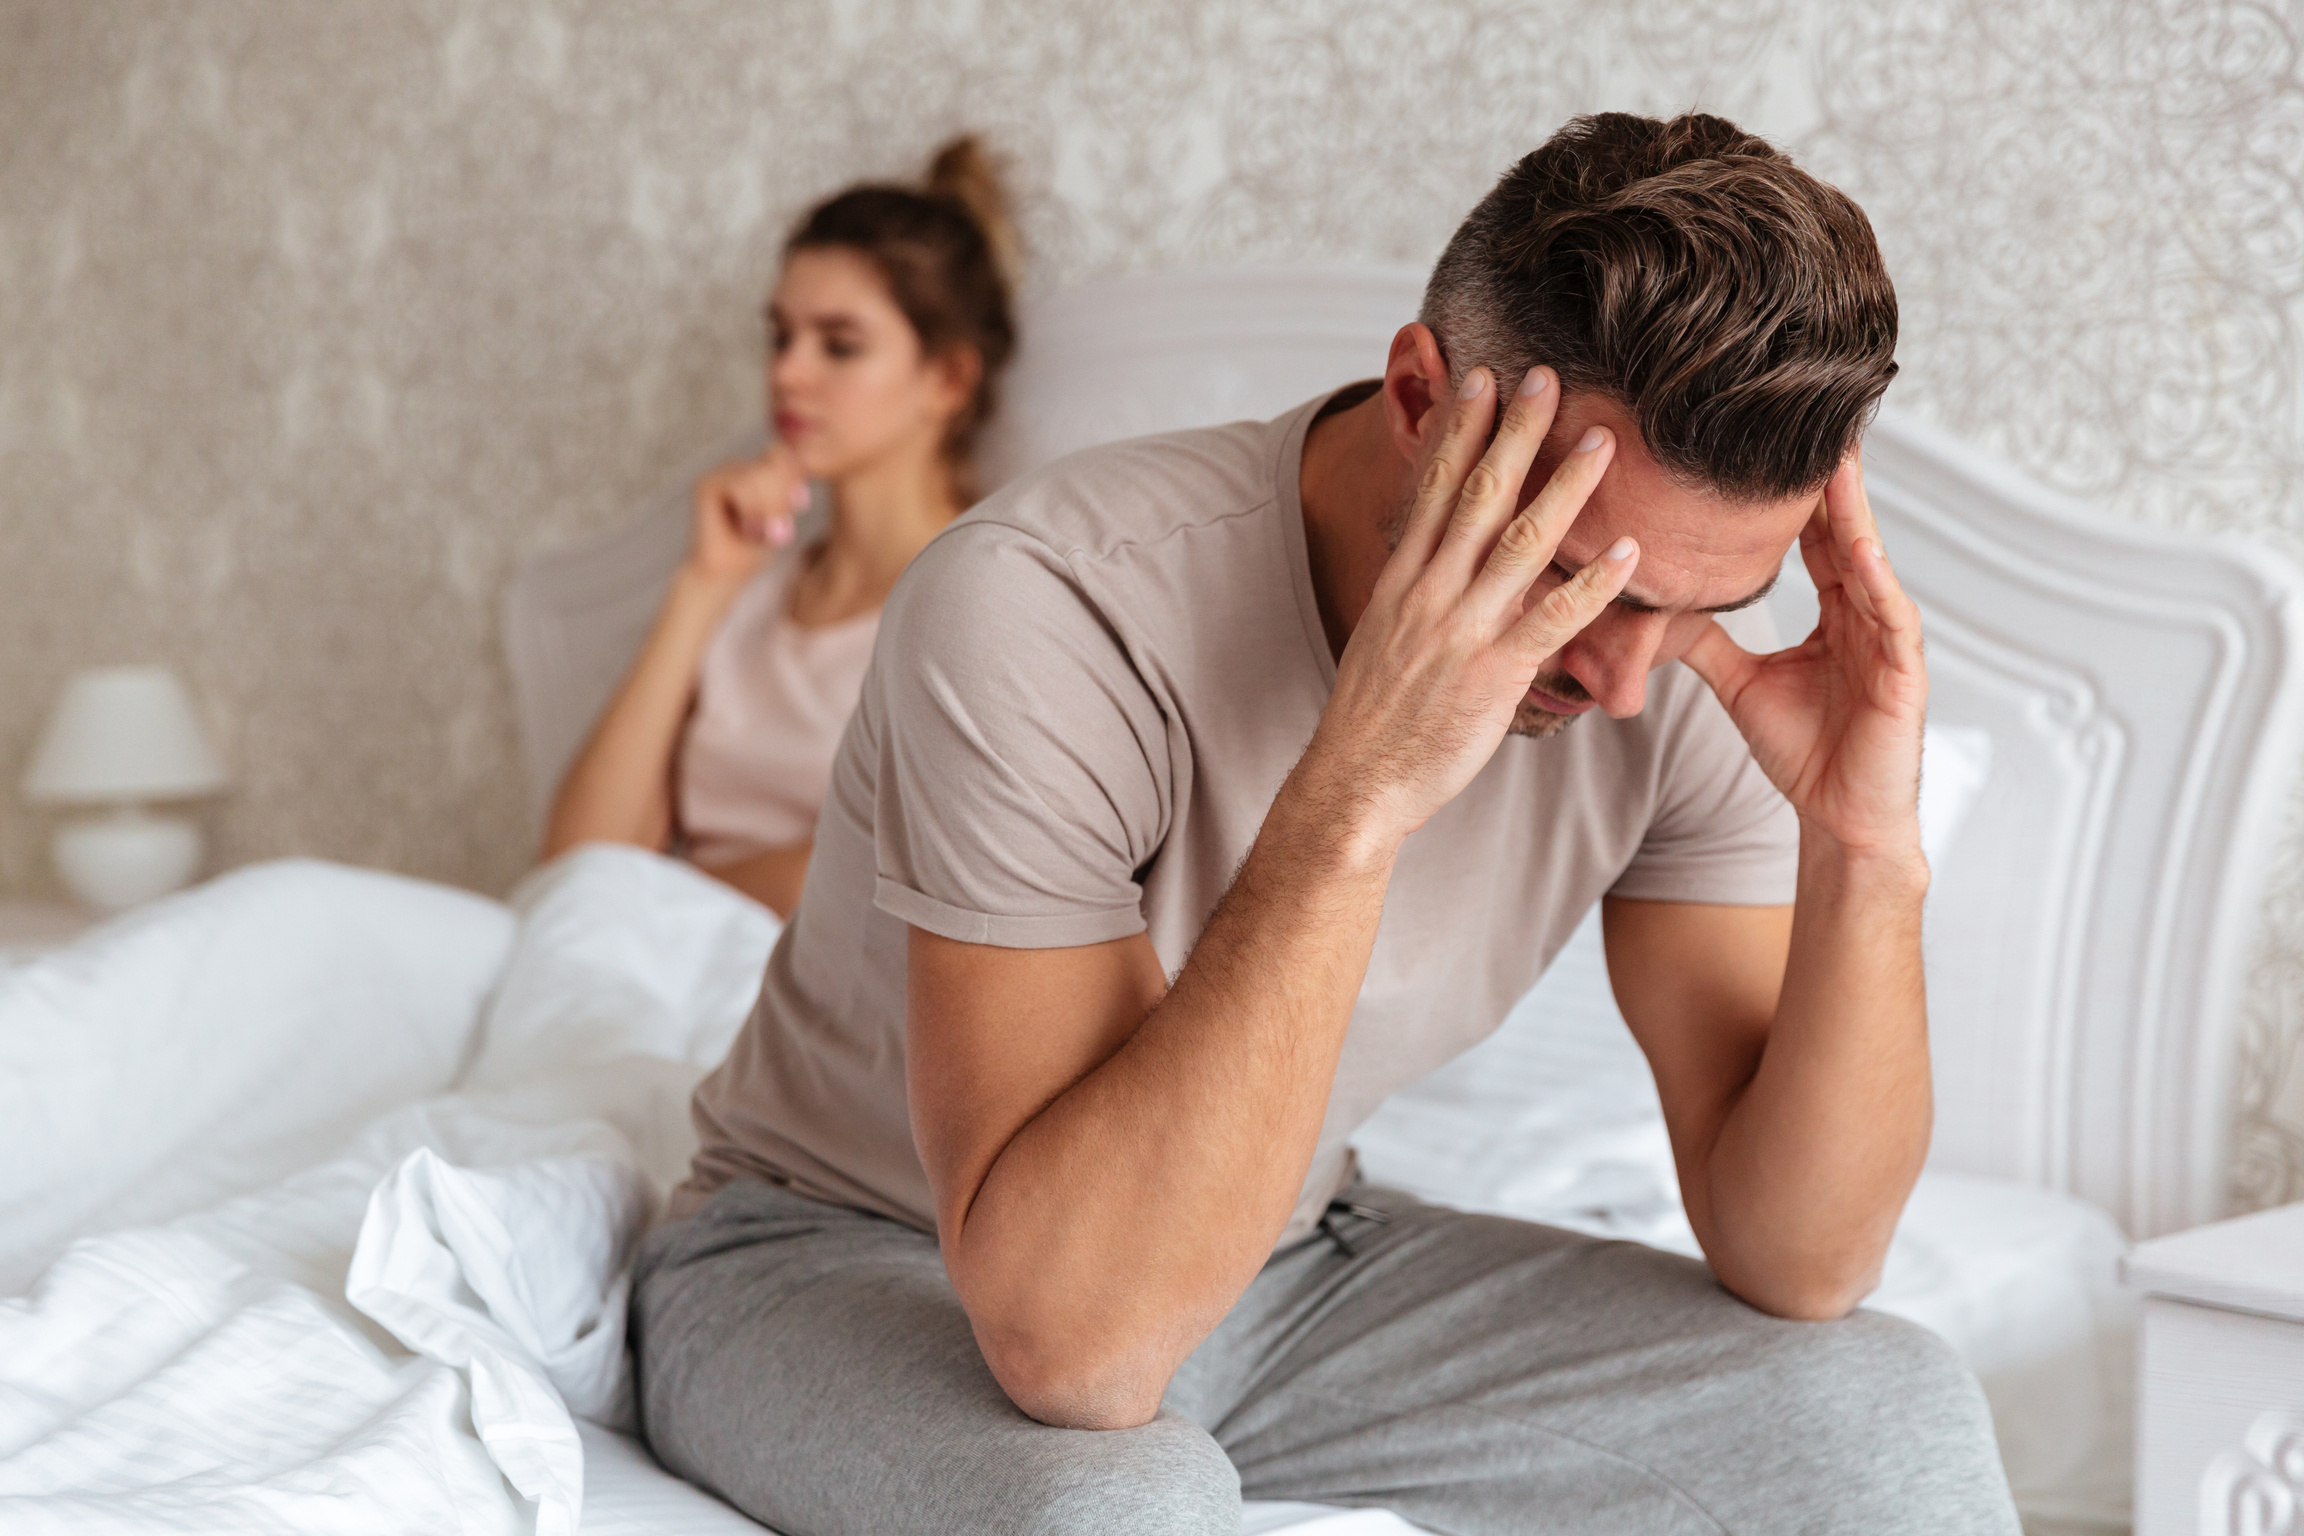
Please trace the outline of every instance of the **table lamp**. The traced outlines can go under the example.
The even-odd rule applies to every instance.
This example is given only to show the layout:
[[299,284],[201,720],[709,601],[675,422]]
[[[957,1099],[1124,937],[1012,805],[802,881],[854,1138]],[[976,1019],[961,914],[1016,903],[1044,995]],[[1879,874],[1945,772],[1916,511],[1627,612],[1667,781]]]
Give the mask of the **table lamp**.
[[200,829],[189,819],[152,813],[149,804],[208,796],[226,787],[226,776],[178,677],[165,666],[126,666],[86,669],[70,677],[20,785],[28,803],[110,807],[105,813],[64,821],[55,830],[51,850],[60,876],[74,895],[93,908],[113,912],[183,887],[198,872],[202,854]]

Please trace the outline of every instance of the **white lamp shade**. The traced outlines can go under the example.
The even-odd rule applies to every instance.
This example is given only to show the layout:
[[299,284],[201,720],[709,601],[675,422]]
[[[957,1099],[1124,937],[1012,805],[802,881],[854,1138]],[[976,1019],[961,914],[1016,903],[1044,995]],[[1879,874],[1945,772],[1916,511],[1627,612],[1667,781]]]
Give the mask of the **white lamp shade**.
[[169,668],[156,666],[90,668],[72,676],[24,775],[22,791],[33,802],[94,803],[180,799],[215,793],[228,783],[222,765],[199,723],[183,684]]

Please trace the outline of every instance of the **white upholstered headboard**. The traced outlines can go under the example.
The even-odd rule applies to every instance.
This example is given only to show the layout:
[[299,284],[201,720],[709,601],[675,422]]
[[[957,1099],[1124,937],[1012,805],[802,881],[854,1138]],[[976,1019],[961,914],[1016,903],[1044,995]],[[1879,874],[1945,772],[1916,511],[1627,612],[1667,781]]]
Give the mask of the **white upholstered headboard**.
[[[1933,724],[1988,733],[1991,771],[1936,870],[1927,937],[1938,1110],[1933,1162],[2065,1190],[2103,1205],[2139,1238],[2209,1220],[2223,1211],[2237,997],[2267,850],[2304,736],[2304,580],[2286,563],[2240,540],[2152,533],[2088,513],[1921,422],[1885,412],[1867,440],[1868,483],[1892,558],[1928,618]],[[1274,414],[1320,390],[1380,371],[1391,335],[1416,309],[1420,271],[1329,267],[1140,273],[1056,294],[1026,308],[1023,346],[984,465],[989,483],[1078,448],[1140,433]],[[506,594],[504,627],[538,810],[637,645],[687,537],[686,481],[607,536],[524,563]],[[1814,599],[1795,558],[1773,604],[1786,633],[1804,633]]]

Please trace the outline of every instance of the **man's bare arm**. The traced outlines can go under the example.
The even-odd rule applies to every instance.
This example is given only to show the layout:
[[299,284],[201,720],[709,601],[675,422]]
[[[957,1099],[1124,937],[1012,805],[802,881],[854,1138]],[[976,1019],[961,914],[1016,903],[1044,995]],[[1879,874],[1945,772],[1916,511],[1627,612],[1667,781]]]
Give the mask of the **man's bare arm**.
[[1602,909],[1610,970],[1619,1005],[1656,1074],[1692,1228],[1722,1283],[1761,1310],[1800,1319],[1839,1316],[1869,1291],[1926,1148],[1929,1104],[1924,1010],[1917,981],[1916,904],[1872,899],[1806,865],[1799,908],[1715,906],[1609,898]]
[[1227,897],[1171,990],[1145,936],[1067,950],[1023,951],[960,943],[912,929],[908,950],[908,1063],[915,1138],[931,1171],[948,1268],[992,1370],[1018,1405],[1047,1423],[1112,1428],[1149,1421],[1174,1369],[1247,1287],[1288,1218],[1309,1168],[1341,1045],[1371,947],[1392,859],[1388,849],[1339,847],[1316,786],[1291,779]]
[[[1860,461],[1852,455],[1834,475],[1800,545],[1819,594],[1819,625],[1803,643],[1762,657],[1745,653],[1714,624],[1686,654],[1742,731],[1758,763],[1800,816],[1798,884],[1776,997],[1762,1008],[1758,981],[1729,979],[1754,968],[1722,950],[1738,942],[1729,920],[1681,915],[1615,903],[1609,920],[1612,973],[1622,947],[1630,999],[1664,1095],[1690,1217],[1721,1281],[1758,1307],[1784,1316],[1826,1318],[1849,1311],[1874,1284],[1894,1227],[1924,1159],[1933,1119],[1919,925],[1929,871],[1918,838],[1917,793],[1927,686],[1918,612],[1889,569],[1863,486]],[[1748,999],[1739,1006],[1700,994],[1734,987]]]
[[934,1191],[945,1263],[996,1378],[1025,1411],[1054,1424],[1111,1428],[1149,1421],[1175,1368],[1246,1288],[1284,1226],[1305,1179],[1399,842],[1463,787],[1493,753],[1538,667],[1620,590],[1637,560],[1629,539],[1532,605],[1524,599],[1609,460],[1613,439],[1597,432],[1524,510],[1518,492],[1552,417],[1556,386],[1520,392],[1484,455],[1496,394],[1483,370],[1471,394],[1443,407],[1410,521],[1340,662],[1337,685],[1312,743],[1277,797],[1239,875],[1171,988],[1143,938],[1062,951],[1008,952],[912,933],[908,951],[908,1086],[916,1141]]

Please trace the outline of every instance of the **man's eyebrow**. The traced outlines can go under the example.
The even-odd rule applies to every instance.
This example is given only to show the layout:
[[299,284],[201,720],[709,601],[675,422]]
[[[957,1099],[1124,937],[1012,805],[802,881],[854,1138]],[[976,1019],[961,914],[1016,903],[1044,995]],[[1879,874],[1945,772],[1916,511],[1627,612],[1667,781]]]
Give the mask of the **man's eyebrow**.
[[1711,614],[1719,614],[1739,611],[1759,604],[1770,595],[1781,576],[1781,565],[1761,587],[1744,597],[1726,604],[1713,606],[1699,611]]
[[[1710,614],[1728,613],[1748,608],[1761,602],[1769,596],[1781,575],[1781,568],[1760,588],[1740,599],[1694,611]],[[1615,605],[1637,613],[1651,614],[1665,611],[1662,607],[1626,594],[1620,594],[1612,600]],[[1575,572],[1563,562],[1555,561],[1555,568],[1572,578]]]

